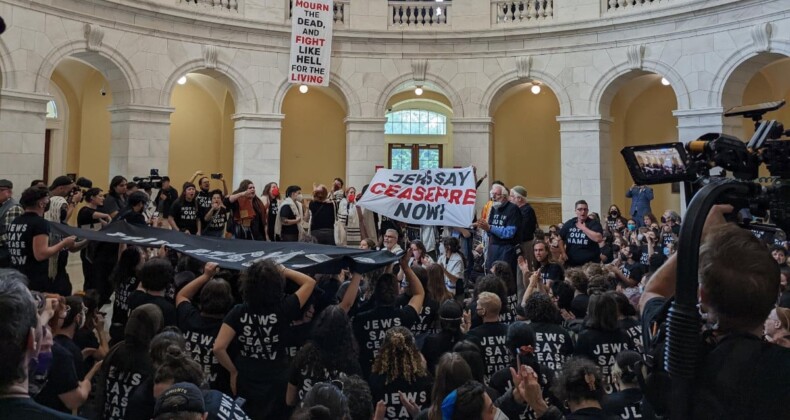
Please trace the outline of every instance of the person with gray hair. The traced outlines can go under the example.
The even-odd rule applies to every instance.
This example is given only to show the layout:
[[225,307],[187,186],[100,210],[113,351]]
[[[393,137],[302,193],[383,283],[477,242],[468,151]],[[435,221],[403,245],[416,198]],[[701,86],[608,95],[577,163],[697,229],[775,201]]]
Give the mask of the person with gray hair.
[[488,233],[489,239],[485,264],[486,271],[490,270],[494,262],[503,261],[509,264],[513,273],[517,271],[517,258],[516,247],[521,243],[522,215],[518,207],[509,201],[509,192],[503,185],[494,184],[491,190],[490,196],[493,203],[487,219],[478,221],[478,227]]
[[[56,411],[36,403],[29,395],[28,381],[31,362],[38,366],[38,357],[42,340],[42,326],[45,322],[38,319],[37,309],[32,295],[26,286],[27,280],[25,276],[16,270],[0,269],[0,319],[4,320],[0,325],[0,418],[6,419],[36,418],[59,419],[78,419],[76,417]],[[49,312],[54,312],[52,307]]]
[[[521,186],[514,186],[510,192],[510,201],[517,206],[522,216],[520,232],[520,241],[519,245],[521,254],[529,263],[530,267],[534,266],[536,262],[533,250],[533,245],[535,241],[535,231],[540,228],[535,211],[527,201],[527,191],[525,187]],[[526,288],[521,270],[514,270],[517,278],[518,297],[519,301],[522,299]]]

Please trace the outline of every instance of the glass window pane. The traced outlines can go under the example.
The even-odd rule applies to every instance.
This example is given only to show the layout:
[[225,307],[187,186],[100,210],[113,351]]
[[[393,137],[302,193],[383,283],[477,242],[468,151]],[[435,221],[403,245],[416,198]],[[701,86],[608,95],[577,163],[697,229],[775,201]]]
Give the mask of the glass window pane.
[[440,164],[439,159],[439,150],[435,149],[421,149],[419,152],[419,163],[420,169],[432,169],[439,168]]
[[53,99],[47,103],[47,108],[46,106],[47,113],[46,118],[49,118],[54,119],[58,118],[58,113],[56,104]]
[[406,170],[411,170],[412,153],[411,149],[405,148],[393,148],[392,151],[391,165],[391,169]]

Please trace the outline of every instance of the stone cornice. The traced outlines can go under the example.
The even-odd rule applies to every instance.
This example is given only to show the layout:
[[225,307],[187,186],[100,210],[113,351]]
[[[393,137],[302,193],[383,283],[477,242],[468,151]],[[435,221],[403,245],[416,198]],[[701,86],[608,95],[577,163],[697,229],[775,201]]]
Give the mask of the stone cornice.
[[[703,26],[695,24],[695,20],[718,16],[738,15],[740,10],[747,10],[767,2],[755,0],[697,0],[670,7],[659,7],[639,13],[604,13],[600,19],[560,23],[550,22],[527,26],[476,31],[371,31],[339,30],[335,32],[333,56],[374,58],[401,57],[406,53],[411,58],[440,58],[506,56],[526,53],[541,53],[590,50],[612,45],[612,42],[629,43],[677,38],[690,34],[695,35],[743,26],[738,19],[708,19]],[[192,12],[175,7],[143,2],[139,4],[118,0],[64,0],[56,2],[41,0],[31,0],[23,7],[140,34],[238,48],[286,53],[289,49],[290,25],[249,19],[240,14],[232,17],[222,17],[218,14]],[[790,9],[783,12],[748,18],[753,23],[774,20],[790,15]],[[151,28],[145,25],[155,20],[162,20],[162,15],[172,29]],[[177,26],[196,28],[205,27],[205,35],[179,32]],[[82,9],[92,9],[92,14],[68,6],[75,2],[86,3]],[[377,48],[365,48],[371,39],[376,39]],[[118,19],[119,13],[127,12],[131,19]],[[423,43],[433,48],[421,50]],[[660,34],[648,30],[652,25]],[[627,31],[633,31],[628,37],[622,35]],[[216,36],[219,32],[229,36]]]

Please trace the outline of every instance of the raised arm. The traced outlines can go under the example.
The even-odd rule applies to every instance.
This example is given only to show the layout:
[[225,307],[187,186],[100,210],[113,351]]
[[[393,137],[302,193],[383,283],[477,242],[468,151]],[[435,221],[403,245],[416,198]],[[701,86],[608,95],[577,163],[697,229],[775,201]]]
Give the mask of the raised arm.
[[294,294],[299,298],[300,308],[304,306],[314,290],[316,282],[313,278],[303,273],[281,266],[280,271],[285,278],[297,284],[299,287]]
[[425,291],[419,279],[408,264],[408,261],[412,255],[411,250],[401,257],[400,264],[401,269],[405,274],[406,279],[408,280],[409,286],[412,296],[408,304],[410,306],[419,314],[422,309],[425,296]]
[[348,313],[353,305],[356,299],[359,290],[359,286],[362,278],[361,274],[357,273],[353,273],[350,283],[344,295],[342,300],[339,305],[344,311],[344,312]]
[[176,296],[175,302],[177,306],[184,302],[190,302],[201,289],[216,273],[218,269],[217,263],[207,262],[204,267],[203,273],[181,289]]

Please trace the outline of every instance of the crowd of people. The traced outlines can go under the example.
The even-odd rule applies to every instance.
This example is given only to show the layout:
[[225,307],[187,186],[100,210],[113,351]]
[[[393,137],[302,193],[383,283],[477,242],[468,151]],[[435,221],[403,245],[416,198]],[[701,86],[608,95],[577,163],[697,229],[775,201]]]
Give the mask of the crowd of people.
[[[676,251],[682,219],[673,210],[655,218],[649,206],[653,190],[634,186],[626,194],[635,201],[628,215],[612,204],[604,215],[595,214],[584,199],[575,202],[575,217],[557,225],[540,224],[524,187],[493,181],[488,202],[470,226],[412,226],[356,206],[367,188],[348,187],[337,177],[330,186],[314,185],[308,200],[299,186],[288,186],[282,195],[278,183],[266,183],[261,192],[247,179],[229,194],[221,176],[213,180],[199,171],[177,191],[165,176],[158,191],[116,175],[106,192],[98,188],[81,189],[67,176],[56,177],[49,186],[35,180],[15,201],[12,182],[0,179],[0,330],[0,419],[40,418],[153,419],[560,419],[661,418],[667,414],[658,383],[645,373],[659,373],[668,304],[675,292]],[[700,303],[706,340],[694,393],[694,419],[790,418],[790,298],[787,242],[768,245],[723,219],[733,208],[717,205],[709,215],[700,252]],[[400,257],[396,263],[365,273],[343,271],[310,276],[263,259],[241,273],[198,261],[171,249],[95,242],[53,234],[50,223],[72,223],[94,231],[118,220],[196,235],[263,241],[305,242],[391,251]],[[75,294],[67,268],[69,254],[79,252],[85,284]]]

